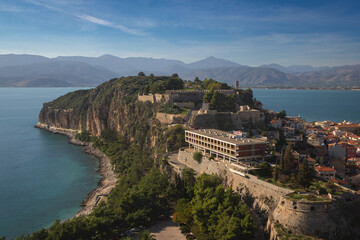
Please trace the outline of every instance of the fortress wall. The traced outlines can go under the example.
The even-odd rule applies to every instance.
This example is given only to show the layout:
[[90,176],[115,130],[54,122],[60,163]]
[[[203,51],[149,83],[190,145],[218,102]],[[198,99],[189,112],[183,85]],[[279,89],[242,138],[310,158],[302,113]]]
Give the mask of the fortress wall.
[[236,174],[232,172],[230,172],[229,168],[237,170],[236,167],[227,162],[226,163],[220,162],[214,160],[210,160],[206,157],[203,156],[202,160],[200,164],[193,159],[192,151],[187,149],[183,151],[179,151],[178,157],[178,161],[184,164],[193,169],[198,173],[217,174],[225,179],[227,184],[232,187],[234,191],[237,191],[245,198],[249,197],[250,194],[253,199],[253,208],[263,211],[268,213],[274,209],[280,200],[281,196],[293,192],[292,190],[287,189],[279,187],[261,180],[254,176],[249,174],[247,178]]
[[152,103],[157,103],[163,101],[166,103],[169,101],[169,95],[167,94],[154,94],[142,95],[138,94],[138,101],[147,102],[145,101],[150,101]]
[[256,110],[252,110],[250,111],[245,111],[237,112],[236,115],[238,115],[242,122],[245,123],[249,123],[250,121],[251,120],[254,124],[260,121],[261,121],[260,111]]
[[338,239],[335,237],[336,229],[335,224],[333,220],[340,217],[338,213],[339,209],[336,209],[333,203],[329,202],[305,202],[299,201],[295,202],[286,198],[287,197],[282,197],[278,205],[273,212],[273,216],[275,220],[282,224],[282,225],[293,233],[299,234],[303,234],[326,238],[327,239]]
[[[350,215],[351,217],[351,209],[358,208],[358,201],[352,201],[348,202],[344,201],[322,202],[303,202],[299,201],[295,202],[284,196],[294,191],[279,187],[261,180],[254,176],[249,174],[248,178],[237,175],[229,170],[231,168],[237,170],[232,164],[210,160],[204,155],[200,164],[193,160],[193,149],[186,149],[183,151],[179,151],[178,157],[178,161],[193,169],[198,173],[217,174],[224,178],[227,185],[231,186],[233,190],[239,192],[246,203],[251,205],[254,210],[260,215],[265,218],[269,217],[268,220],[268,226],[273,226],[271,232],[273,239],[277,239],[273,224],[277,222],[283,225],[289,232],[297,234],[306,235],[328,239],[342,239],[351,232],[354,234],[352,227],[347,222]],[[344,216],[344,211],[348,214]],[[251,201],[248,201],[250,196]]]
[[173,104],[181,108],[185,108],[194,109],[195,107],[195,103],[193,102],[176,102]]
[[149,101],[152,103],[156,102],[155,101],[154,95],[150,94],[148,95],[138,95],[138,101],[144,102]]
[[183,123],[184,122],[184,118],[176,114],[158,113],[160,112],[156,113],[156,119],[157,119],[163,124],[179,123]]

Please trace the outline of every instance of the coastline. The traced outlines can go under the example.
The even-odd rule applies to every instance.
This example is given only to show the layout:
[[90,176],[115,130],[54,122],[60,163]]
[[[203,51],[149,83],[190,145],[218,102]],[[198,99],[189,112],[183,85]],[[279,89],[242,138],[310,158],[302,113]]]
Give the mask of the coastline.
[[59,128],[51,126],[39,122],[33,127],[46,130],[52,133],[64,135],[68,137],[68,142],[75,145],[80,146],[84,146],[83,152],[90,155],[96,157],[99,161],[99,171],[101,178],[96,189],[92,190],[81,203],[82,209],[74,216],[76,217],[90,214],[95,206],[100,202],[103,197],[108,195],[112,189],[116,186],[118,179],[112,167],[110,159],[106,155],[95,148],[88,144],[75,139],[75,135],[79,132],[75,130]]

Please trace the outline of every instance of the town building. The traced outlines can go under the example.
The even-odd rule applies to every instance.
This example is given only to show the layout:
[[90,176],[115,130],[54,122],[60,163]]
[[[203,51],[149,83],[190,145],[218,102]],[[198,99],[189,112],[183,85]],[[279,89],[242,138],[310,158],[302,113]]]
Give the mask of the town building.
[[336,170],[332,168],[328,167],[319,166],[314,168],[316,172],[316,175],[321,178],[323,178],[323,179],[328,181],[329,180],[333,178],[335,178]]
[[199,130],[185,130],[185,141],[189,143],[189,147],[201,152],[204,154],[208,154],[224,160],[227,160],[237,162],[245,160],[262,160],[265,156],[265,147],[268,142],[262,139],[246,138],[239,138],[235,135],[230,133],[214,129],[203,129]]
[[343,131],[356,133],[359,129],[360,131],[360,124],[356,123],[353,123],[349,124],[340,124],[335,127],[337,129]]
[[347,149],[347,144],[345,143],[333,143],[328,145],[329,157],[332,158],[346,158]]

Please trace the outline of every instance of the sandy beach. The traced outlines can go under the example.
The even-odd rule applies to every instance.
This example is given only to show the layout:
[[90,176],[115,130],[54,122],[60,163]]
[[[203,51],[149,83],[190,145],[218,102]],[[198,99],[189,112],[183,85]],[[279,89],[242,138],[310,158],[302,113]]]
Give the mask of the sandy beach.
[[87,143],[82,142],[75,139],[75,136],[78,132],[74,130],[52,127],[41,123],[36,123],[35,127],[46,130],[53,133],[67,136],[69,143],[80,146],[84,146],[84,153],[92,155],[99,159],[99,172],[102,178],[101,178],[96,189],[89,193],[82,203],[83,208],[80,210],[76,216],[87,215],[91,213],[93,209],[103,198],[109,194],[111,190],[115,187],[118,179],[117,176],[113,170],[110,159],[103,153],[97,149],[92,147]]

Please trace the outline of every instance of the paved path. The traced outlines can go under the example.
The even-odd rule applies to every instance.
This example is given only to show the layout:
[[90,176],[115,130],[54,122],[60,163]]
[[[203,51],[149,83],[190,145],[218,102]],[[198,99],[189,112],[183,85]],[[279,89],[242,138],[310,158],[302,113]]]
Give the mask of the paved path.
[[151,234],[155,236],[156,240],[186,240],[186,238],[182,233],[181,235],[180,230],[178,226],[174,223],[173,223],[171,219],[169,220],[159,222],[155,225],[150,228]]

